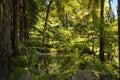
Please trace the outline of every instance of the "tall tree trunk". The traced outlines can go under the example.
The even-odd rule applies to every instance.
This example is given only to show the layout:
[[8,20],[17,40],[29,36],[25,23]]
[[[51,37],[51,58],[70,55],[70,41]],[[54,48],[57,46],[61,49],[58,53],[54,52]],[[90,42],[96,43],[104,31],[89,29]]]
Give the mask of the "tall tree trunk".
[[[25,19],[26,22],[23,24],[25,24],[24,28],[25,26],[25,32],[24,36],[25,40],[29,39],[29,35],[30,27],[30,17],[29,12],[25,6],[26,14],[25,12],[25,17],[26,21]],[[30,0],[26,0],[25,5],[26,6],[28,6],[29,3],[27,2]]]
[[20,40],[20,41],[24,41],[25,36],[25,32],[26,20],[25,14],[26,8],[25,10],[26,6],[26,1],[25,0],[21,0],[20,9],[21,16],[20,14],[21,18],[20,16],[20,38],[19,36]]
[[18,54],[18,16],[19,4],[19,0],[13,0],[13,17],[12,15],[13,19],[13,21],[12,25],[13,23],[12,27],[13,25],[11,32],[11,39],[12,49],[14,52],[13,51],[13,56],[17,56]]
[[11,14],[10,10],[11,6],[11,0],[1,0],[0,4],[1,3],[0,9],[1,7],[1,16],[0,14],[1,18],[0,17],[1,21],[1,23],[0,27],[1,25],[0,38],[0,80],[8,80],[8,78],[10,74],[10,70],[11,66],[10,67],[11,59],[11,54],[12,56],[11,47],[11,34],[10,36],[11,28],[11,15],[9,14]]
[[100,46],[99,57],[101,62],[104,62],[105,61],[104,54],[104,44],[105,46],[104,37],[104,32],[103,34],[104,30],[104,4],[105,0],[101,0],[101,7],[100,16],[101,20],[100,33]]
[[20,23],[20,41],[23,41],[28,39],[29,38],[30,24],[30,15],[29,17],[28,12],[26,8],[28,1],[29,0],[21,0],[20,9],[21,14]]
[[120,73],[120,0],[118,0],[118,41],[119,53],[119,75]]
[[45,34],[47,27],[47,23],[49,15],[50,9],[51,3],[52,5],[52,0],[50,0],[49,5],[47,5],[46,16],[44,25],[43,34],[42,45],[44,48],[45,39],[46,35]]
[[0,33],[1,31],[1,27],[2,21],[1,23],[2,11],[1,7],[2,5],[1,0],[0,1]]
[[[50,0],[49,5],[47,5],[47,8],[45,21],[44,25],[43,34],[42,44],[43,48],[46,48],[45,44],[46,34],[45,35],[47,27],[48,16],[49,18],[50,7],[52,3],[52,0]],[[49,72],[47,68],[47,56],[43,56],[44,60],[45,70],[46,68],[46,74],[49,74]]]

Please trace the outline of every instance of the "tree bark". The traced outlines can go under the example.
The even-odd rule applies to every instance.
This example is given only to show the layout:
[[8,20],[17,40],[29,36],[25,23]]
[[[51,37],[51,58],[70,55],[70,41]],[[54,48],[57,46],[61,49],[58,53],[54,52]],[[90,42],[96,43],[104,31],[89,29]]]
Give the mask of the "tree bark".
[[26,6],[26,1],[25,0],[21,0],[20,9],[20,14],[21,12],[20,17],[20,37],[19,35],[20,41],[24,41],[25,39],[25,30],[26,23],[26,19],[25,15],[26,17],[25,13],[26,9],[25,10]]
[[119,52],[118,56],[119,55],[118,59],[119,57],[119,75],[120,73],[120,0],[118,0],[118,42]]
[[11,59],[12,52],[11,49],[11,33],[10,35],[11,29],[11,14],[10,16],[11,12],[10,10],[11,6],[11,0],[2,0],[0,3],[1,3],[1,7],[0,5],[1,11],[1,16],[0,14],[1,18],[0,17],[1,21],[1,23],[0,27],[1,25],[0,38],[0,80],[8,80],[10,74],[10,70],[11,66],[10,67]]
[[25,40],[29,39],[30,26],[30,17],[28,16],[26,16],[26,20],[25,33]]
[[2,13],[2,9],[1,8],[2,4],[1,0],[0,1],[0,33],[1,31],[1,21]]
[[12,25],[13,23],[12,27],[13,25],[11,32],[11,39],[12,49],[14,52],[13,51],[13,56],[17,56],[18,54],[18,22],[19,24],[18,19],[18,14],[19,10],[18,12],[19,8],[19,0],[13,0],[13,21]]
[[30,23],[30,16],[27,14],[29,14],[26,8],[27,4],[28,4],[28,0],[21,0],[20,9],[21,14],[20,21],[20,41],[24,41],[28,39],[29,39]]
[[101,20],[100,33],[100,46],[99,57],[101,62],[104,62],[105,61],[104,54],[104,44],[105,46],[104,37],[104,32],[103,34],[104,30],[104,4],[105,0],[101,0],[101,7],[100,16]]

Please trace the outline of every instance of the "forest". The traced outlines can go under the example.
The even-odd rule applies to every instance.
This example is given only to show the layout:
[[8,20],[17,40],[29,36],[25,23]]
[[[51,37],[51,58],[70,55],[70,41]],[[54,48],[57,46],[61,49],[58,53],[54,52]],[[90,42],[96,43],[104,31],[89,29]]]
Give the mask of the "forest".
[[0,0],[0,80],[120,80],[120,22],[120,0],[116,0],[117,2],[117,14],[116,16],[112,4],[114,0]]

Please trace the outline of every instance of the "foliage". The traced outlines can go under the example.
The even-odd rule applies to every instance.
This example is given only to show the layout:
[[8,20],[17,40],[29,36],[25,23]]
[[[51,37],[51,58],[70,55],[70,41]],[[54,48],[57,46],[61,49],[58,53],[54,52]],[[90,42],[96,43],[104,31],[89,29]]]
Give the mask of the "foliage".
[[[12,73],[10,79],[13,80],[24,72],[29,71],[32,75],[35,80],[48,80],[49,76],[53,74],[56,74],[59,79],[63,80],[67,79],[72,75],[78,70],[89,70],[94,72],[97,74],[112,74],[113,76],[113,80],[117,79],[118,77],[118,68],[116,68],[116,67],[118,63],[118,54],[117,29],[118,31],[117,24],[117,20],[112,13],[108,14],[109,12],[108,5],[105,5],[105,20],[102,24],[99,15],[100,17],[100,1],[98,0],[53,0],[52,4],[51,4],[45,32],[44,36],[43,36],[46,18],[47,10],[48,5],[50,0],[28,0],[26,8],[26,13],[30,18],[30,27],[29,38],[23,41],[19,41],[18,44],[20,56],[19,54],[17,57],[13,58],[12,69]],[[100,62],[98,57],[99,53],[100,46],[100,42],[99,38],[102,36],[104,37],[105,47],[104,45],[105,59],[106,61],[103,63]],[[100,29],[102,25],[103,27],[104,35],[101,35],[101,33]],[[43,38],[45,39],[44,42],[44,47],[43,44]],[[49,75],[48,76],[46,72],[48,70]],[[109,20],[108,18],[109,15]]]

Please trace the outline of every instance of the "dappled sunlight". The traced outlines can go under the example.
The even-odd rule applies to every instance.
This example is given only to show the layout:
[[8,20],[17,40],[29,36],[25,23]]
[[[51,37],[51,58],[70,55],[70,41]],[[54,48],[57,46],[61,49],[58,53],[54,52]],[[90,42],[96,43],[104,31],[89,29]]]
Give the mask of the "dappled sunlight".
[[119,17],[120,7],[120,0],[118,0],[118,16],[115,10],[116,3],[114,6],[115,1],[109,0],[4,0],[0,2],[0,59],[0,80],[119,80],[120,66],[119,62],[120,60],[120,21]]

